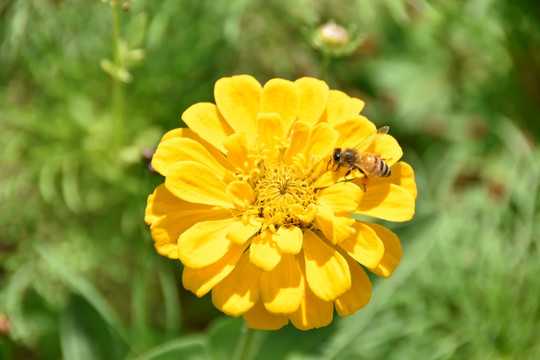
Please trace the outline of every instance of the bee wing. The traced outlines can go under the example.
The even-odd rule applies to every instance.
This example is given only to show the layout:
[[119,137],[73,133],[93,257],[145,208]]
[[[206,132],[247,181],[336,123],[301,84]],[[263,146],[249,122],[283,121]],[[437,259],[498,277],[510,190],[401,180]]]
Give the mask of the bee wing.
[[381,134],[383,136],[388,133],[389,127],[390,126],[384,126],[380,128],[373,132],[365,138],[357,145],[353,148],[356,150],[361,151],[365,149],[375,141],[377,135]]

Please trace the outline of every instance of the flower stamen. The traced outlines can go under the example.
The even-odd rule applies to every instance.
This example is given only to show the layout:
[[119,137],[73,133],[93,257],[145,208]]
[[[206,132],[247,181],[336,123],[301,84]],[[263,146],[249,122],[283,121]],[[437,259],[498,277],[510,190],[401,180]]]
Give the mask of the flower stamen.
[[288,225],[299,225],[302,221],[290,210],[293,205],[300,206],[305,209],[309,204],[316,203],[317,197],[315,193],[315,189],[311,186],[311,182],[303,171],[299,167],[281,164],[263,168],[262,172],[255,184],[254,188],[254,192],[256,200],[253,205],[257,210],[258,214],[270,228]]

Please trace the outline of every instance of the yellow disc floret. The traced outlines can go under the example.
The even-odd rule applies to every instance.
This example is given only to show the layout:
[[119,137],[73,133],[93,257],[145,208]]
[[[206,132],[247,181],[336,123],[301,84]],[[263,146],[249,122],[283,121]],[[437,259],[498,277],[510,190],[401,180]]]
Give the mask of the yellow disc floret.
[[294,211],[290,211],[299,206],[305,209],[309,205],[317,202],[317,197],[309,179],[306,175],[303,170],[293,165],[280,164],[271,166],[264,168],[254,187],[255,199],[254,207],[258,214],[270,228],[277,228],[284,225],[300,225],[301,221],[295,215]]

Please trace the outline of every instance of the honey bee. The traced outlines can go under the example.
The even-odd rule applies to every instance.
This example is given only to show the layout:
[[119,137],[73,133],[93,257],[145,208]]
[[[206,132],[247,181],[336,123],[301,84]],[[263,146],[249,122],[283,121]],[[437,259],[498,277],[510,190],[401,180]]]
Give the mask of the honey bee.
[[344,166],[350,167],[345,174],[345,179],[353,170],[358,169],[364,176],[364,191],[365,189],[365,185],[368,181],[368,175],[376,177],[387,177],[391,175],[391,170],[387,163],[379,156],[381,154],[364,152],[364,150],[375,141],[377,135],[384,135],[388,132],[389,128],[388,126],[383,126],[369,135],[356,146],[352,148],[348,148],[344,150],[340,148],[335,148],[333,152],[332,156],[327,165],[327,169],[332,161],[332,171],[337,171]]

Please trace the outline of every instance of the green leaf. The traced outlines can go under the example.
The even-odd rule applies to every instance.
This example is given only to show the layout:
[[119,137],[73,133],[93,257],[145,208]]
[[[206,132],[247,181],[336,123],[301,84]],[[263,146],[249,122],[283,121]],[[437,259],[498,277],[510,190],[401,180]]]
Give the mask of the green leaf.
[[43,242],[36,242],[34,245],[37,252],[58,275],[63,280],[64,280],[73,291],[82,295],[98,312],[102,317],[116,332],[120,336],[127,341],[128,337],[126,333],[122,328],[120,318],[114,309],[95,287],[84,277],[76,273],[59,257],[53,251],[50,246]]
[[134,49],[132,48],[141,47],[145,39],[146,31],[148,23],[148,15],[144,12],[140,12],[137,16],[133,18],[128,27],[126,31],[127,43],[129,44],[129,48]]
[[169,267],[165,268],[164,266],[158,266],[157,269],[159,278],[159,282],[161,287],[164,301],[166,325],[165,326],[169,333],[178,333],[180,329],[181,317],[180,297],[178,295],[178,288],[172,272]]
[[244,321],[242,318],[224,317],[217,321],[212,327],[209,332],[209,339],[210,347],[214,359],[227,359],[232,357],[234,351],[240,335],[240,330]]
[[39,178],[38,187],[41,195],[46,202],[51,203],[56,199],[58,195],[55,184],[58,168],[55,163],[50,162],[43,164],[39,172]]
[[121,350],[118,341],[113,336],[104,320],[96,310],[81,297],[73,295],[70,299],[68,306],[61,315],[60,326],[60,338],[62,353],[64,359],[82,360],[91,360],[95,359],[110,360],[121,358]]
[[65,203],[69,209],[75,213],[80,213],[83,208],[83,203],[80,196],[79,188],[78,167],[79,163],[74,163],[73,160],[68,157],[66,157],[63,164],[62,175],[62,191]]
[[153,348],[141,355],[135,358],[135,360],[176,360],[180,359],[185,360],[206,360],[213,359],[210,355],[205,337],[199,336],[190,336],[173,340],[159,345]]

